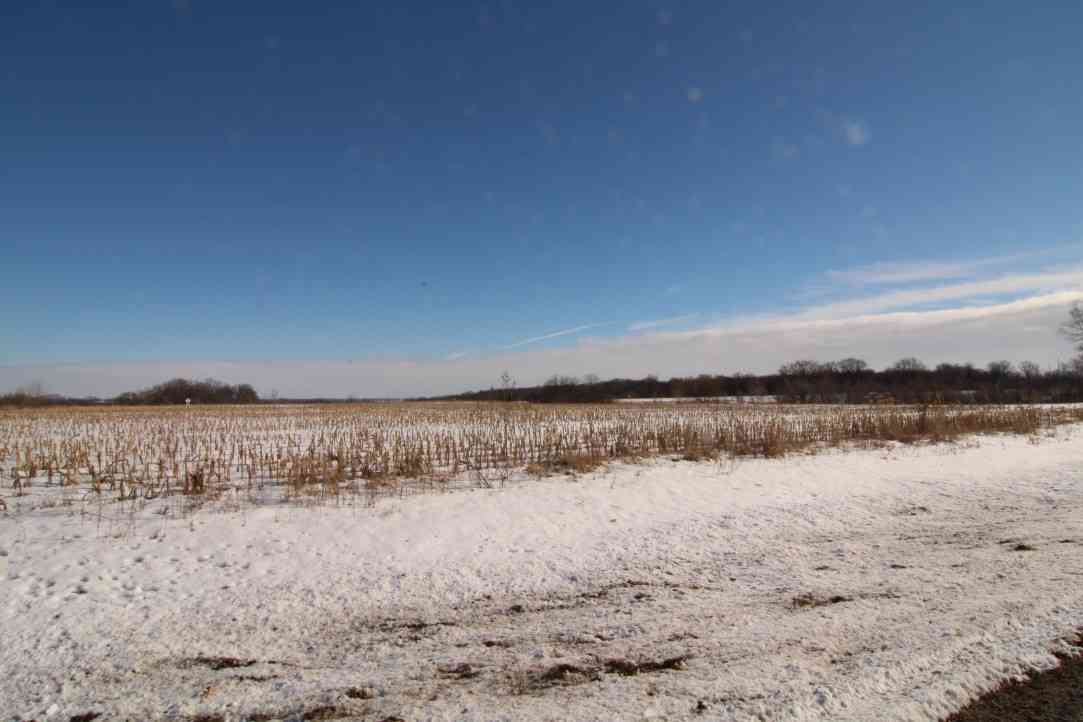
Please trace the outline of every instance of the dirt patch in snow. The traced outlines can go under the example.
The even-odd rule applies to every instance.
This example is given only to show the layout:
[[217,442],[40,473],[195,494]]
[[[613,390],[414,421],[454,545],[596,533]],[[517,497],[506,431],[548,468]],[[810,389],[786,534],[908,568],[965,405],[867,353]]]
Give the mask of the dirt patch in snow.
[[[331,705],[325,705],[303,710],[279,711],[271,712],[257,712],[244,715],[245,722],[275,722],[279,720],[298,720],[304,722],[318,722],[324,720],[332,720],[356,718],[356,714],[347,710],[343,710]],[[234,718],[224,716],[220,714],[206,714],[188,718],[188,722],[225,722]]]
[[640,674],[647,674],[667,670],[674,670],[679,671],[685,669],[685,662],[689,659],[689,655],[681,655],[658,660],[648,660],[636,662],[624,659],[611,659],[606,662],[605,668],[607,672],[630,676]]
[[[944,722],[1083,722],[1083,655],[1068,656],[1058,654],[1059,666],[1051,670],[1035,674],[1023,682],[1013,681],[1006,682],[961,710],[945,718]],[[1083,636],[1075,642],[1083,647]]]
[[554,685],[574,685],[601,680],[603,674],[631,676],[669,671],[683,671],[691,655],[683,654],[659,659],[642,659],[637,661],[624,658],[612,658],[590,664],[558,663],[537,671],[531,674],[513,676],[513,680],[517,683],[519,693],[541,690]]
[[471,679],[480,675],[481,671],[476,667],[468,663],[460,663],[460,664],[438,667],[439,674],[446,677],[458,679]]
[[805,593],[795,597],[792,601],[792,605],[795,609],[806,608],[812,608],[843,603],[852,601],[852,598],[840,595],[835,595],[828,597],[819,597],[811,593]]
[[[799,594],[792,599],[791,606],[796,609],[814,608],[852,602],[856,599],[896,599],[900,596],[893,592],[888,592],[860,594],[855,596],[834,595],[822,596],[809,592]],[[893,564],[893,568],[906,568],[908,567]]]
[[205,667],[214,671],[219,671],[225,669],[247,668],[261,663],[257,660],[244,659],[222,656],[197,656],[189,659],[182,660],[179,666],[186,667]]

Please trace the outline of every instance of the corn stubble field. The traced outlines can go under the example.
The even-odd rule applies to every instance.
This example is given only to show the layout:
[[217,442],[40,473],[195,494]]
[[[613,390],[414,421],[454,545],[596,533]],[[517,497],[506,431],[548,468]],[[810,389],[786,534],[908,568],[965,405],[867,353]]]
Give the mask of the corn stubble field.
[[1036,434],[1064,423],[1083,420],[1083,408],[1022,406],[805,406],[712,404],[666,404],[543,406],[493,403],[405,403],[362,405],[62,408],[0,411],[0,465],[10,497],[19,498],[37,486],[61,486],[84,500],[136,502],[171,496],[195,504],[227,494],[252,501],[371,502],[382,495],[412,493],[473,485],[488,487],[519,477],[588,471],[610,461],[670,455],[690,460],[777,456],[850,444],[939,442],[977,433]]
[[0,411],[0,667],[0,708],[20,719],[169,719],[190,722],[322,719],[413,720],[761,719],[935,722],[1005,679],[1051,665],[1078,635],[1083,565],[1083,406],[831,406],[681,402],[565,406],[458,402],[385,404],[171,407],[77,407]]

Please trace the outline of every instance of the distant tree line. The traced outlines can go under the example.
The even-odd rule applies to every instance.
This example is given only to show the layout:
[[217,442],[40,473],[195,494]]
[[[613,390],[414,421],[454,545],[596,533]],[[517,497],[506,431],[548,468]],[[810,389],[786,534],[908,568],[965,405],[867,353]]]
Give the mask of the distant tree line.
[[[642,379],[614,379],[603,381],[593,373],[581,378],[556,374],[540,386],[520,387],[506,370],[491,389],[439,397],[443,399],[559,403],[603,402],[621,399],[683,397],[706,398],[772,396],[785,403],[1032,403],[1083,402],[1083,307],[1075,305],[1059,331],[1075,345],[1078,355],[1070,362],[1045,371],[1033,362],[994,361],[981,368],[968,364],[942,363],[930,369],[918,358],[906,357],[883,370],[875,371],[861,358],[847,358],[836,361],[797,360],[782,365],[776,374],[701,375],[663,380],[652,374]],[[202,381],[175,379],[147,389],[124,393],[110,400],[65,397],[47,393],[37,382],[0,396],[0,406],[40,406],[62,404],[181,404],[190,399],[193,404],[242,404],[261,403],[255,389],[248,384],[230,385],[210,378]],[[330,402],[355,403],[363,399],[279,399],[273,390],[270,403]]]
[[113,401],[118,404],[151,405],[183,404],[190,400],[192,404],[250,404],[259,402],[259,396],[253,387],[248,384],[231,385],[212,379],[197,381],[177,378],[140,391],[128,392],[118,395]]
[[779,401],[793,403],[1019,403],[1083,401],[1083,363],[1074,363],[1043,371],[1036,363],[1024,362],[1016,366],[1006,361],[996,361],[982,368],[969,364],[941,364],[931,369],[916,358],[906,358],[881,371],[872,370],[862,359],[849,358],[833,362],[799,360],[785,364],[774,374],[701,375],[663,380],[653,375],[640,379],[616,379],[601,381],[594,377],[581,379],[565,375],[553,376],[541,386],[517,387],[504,383],[499,387],[442,398],[466,400],[497,400],[545,403],[574,403],[601,402],[631,398],[653,398],[688,397],[703,398],[773,396]]
[[1008,403],[1069,402],[1083,400],[1083,369],[1076,364],[1061,365],[1055,369],[1043,371],[1035,362],[1023,362],[1017,367],[1007,361],[994,361],[981,368],[968,364],[942,363],[931,369],[917,358],[907,357],[880,371],[874,371],[858,358],[828,363],[799,361],[784,365],[777,375],[769,377],[776,396],[781,400],[797,403],[874,403],[887,402],[910,403]]
[[46,393],[42,384],[35,382],[22,387],[12,392],[0,395],[0,406],[31,407],[52,405],[66,402],[63,397]]
[[140,391],[125,392],[111,399],[102,399],[95,397],[68,397],[47,393],[41,385],[36,383],[0,396],[0,406],[33,407],[56,405],[84,405],[107,404],[153,405],[184,404],[188,399],[193,404],[245,404],[258,403],[260,399],[254,388],[247,384],[230,385],[214,379],[197,381],[177,378]]
[[776,374],[699,375],[694,377],[674,377],[665,382],[653,375],[640,379],[614,379],[602,382],[593,374],[580,378],[556,374],[540,386],[518,388],[505,370],[498,388],[444,397],[453,399],[523,401],[545,403],[601,402],[632,398],[704,398],[773,396],[780,402],[799,403],[1032,403],[1083,402],[1083,307],[1077,304],[1070,309],[1068,318],[1059,331],[1074,344],[1078,355],[1070,362],[1046,371],[1029,360],[1016,366],[1008,361],[993,361],[981,369],[971,364],[942,363],[931,369],[918,358],[904,357],[885,369],[876,371],[860,358],[847,358],[836,361],[797,360],[782,365]]

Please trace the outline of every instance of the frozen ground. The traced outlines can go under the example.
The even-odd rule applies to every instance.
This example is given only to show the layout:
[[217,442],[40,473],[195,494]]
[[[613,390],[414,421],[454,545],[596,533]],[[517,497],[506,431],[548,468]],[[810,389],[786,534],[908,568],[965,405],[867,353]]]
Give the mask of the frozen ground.
[[61,720],[100,712],[102,720],[364,719],[379,720],[623,719],[936,720],[1003,678],[1053,663],[1052,653],[1083,624],[1083,426],[1070,426],[1038,442],[1020,437],[985,437],[957,445],[884,448],[722,464],[662,460],[642,465],[618,465],[588,476],[380,501],[372,508],[218,505],[177,518],[165,504],[128,515],[80,504],[41,507],[56,490],[37,487],[19,512],[0,515],[0,710],[10,718]]

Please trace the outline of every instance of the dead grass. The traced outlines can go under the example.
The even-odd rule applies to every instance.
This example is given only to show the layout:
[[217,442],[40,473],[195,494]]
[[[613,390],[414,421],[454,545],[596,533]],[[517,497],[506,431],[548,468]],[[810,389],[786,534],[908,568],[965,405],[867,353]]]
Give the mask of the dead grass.
[[515,695],[536,694],[553,687],[565,687],[582,685],[601,681],[604,675],[632,676],[684,670],[691,655],[677,655],[660,659],[645,659],[633,660],[622,658],[599,659],[593,658],[584,662],[561,662],[539,669],[528,670],[520,669],[512,672],[507,676],[511,693]]
[[604,665],[605,671],[626,676],[632,676],[642,674],[648,674],[668,670],[680,671],[685,669],[686,662],[690,659],[690,655],[680,655],[657,660],[645,660],[635,661],[624,659],[608,659]]
[[853,600],[843,595],[819,596],[812,593],[803,593],[793,598],[791,604],[794,609],[814,608],[848,602]]
[[608,460],[603,457],[569,452],[555,458],[529,464],[525,469],[528,474],[535,477],[541,477],[559,474],[574,475],[586,474],[594,471],[605,465]]
[[866,447],[956,441],[977,433],[1023,434],[1035,439],[1062,423],[1083,421],[1082,407],[956,406],[808,406],[704,404],[539,406],[491,403],[406,403],[339,406],[159,408],[53,408],[0,412],[0,472],[14,497],[25,495],[36,485],[57,486],[71,493],[66,497],[136,504],[162,497],[188,498],[181,513],[208,501],[250,503],[274,494],[298,504],[372,503],[381,496],[442,490],[463,482],[485,487],[499,486],[524,473],[532,477],[588,474],[613,461],[634,461],[662,455],[693,461],[783,456],[848,445]]

